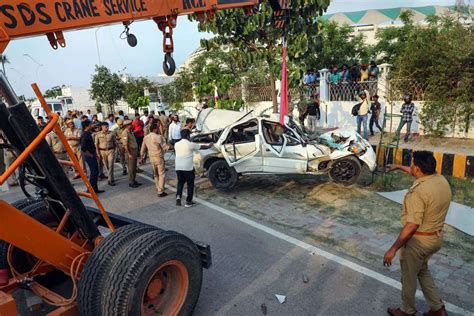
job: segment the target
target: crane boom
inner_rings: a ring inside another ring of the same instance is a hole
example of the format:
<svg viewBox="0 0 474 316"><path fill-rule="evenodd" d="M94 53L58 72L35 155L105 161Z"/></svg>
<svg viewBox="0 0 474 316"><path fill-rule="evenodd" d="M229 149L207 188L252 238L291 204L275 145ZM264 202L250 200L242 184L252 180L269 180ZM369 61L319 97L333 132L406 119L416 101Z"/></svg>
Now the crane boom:
<svg viewBox="0 0 474 316"><path fill-rule="evenodd" d="M250 13L252 7L258 4L261 0L31 0L23 2L16 0L2 0L0 7L0 54L4 52L9 42L14 39L45 34L54 49L67 46L62 31L75 30L119 23L125 24L125 31L128 39L128 25L133 21L153 19L164 36L163 47L165 54L165 63L172 61L171 52L173 51L172 30L176 25L177 15L195 14L199 20L203 20L207 17L211 19L217 10L240 7L246 9ZM128 42L132 46L136 46L136 39Z"/></svg>

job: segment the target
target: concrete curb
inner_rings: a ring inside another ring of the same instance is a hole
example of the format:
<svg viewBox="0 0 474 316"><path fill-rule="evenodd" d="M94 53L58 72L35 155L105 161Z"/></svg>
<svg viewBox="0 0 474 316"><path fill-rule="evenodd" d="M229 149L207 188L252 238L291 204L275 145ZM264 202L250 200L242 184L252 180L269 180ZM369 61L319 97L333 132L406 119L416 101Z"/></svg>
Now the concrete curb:
<svg viewBox="0 0 474 316"><path fill-rule="evenodd" d="M474 178L474 155L468 155L448 153L438 152L433 152L437 165L436 169L438 173L447 176L452 176L458 178ZM387 148L381 153L378 152L377 145L371 145L377 154L379 165L383 165L385 160L389 163L401 164L405 166L409 166L411 161L411 157L413 149L399 148L398 149L392 148Z"/></svg>

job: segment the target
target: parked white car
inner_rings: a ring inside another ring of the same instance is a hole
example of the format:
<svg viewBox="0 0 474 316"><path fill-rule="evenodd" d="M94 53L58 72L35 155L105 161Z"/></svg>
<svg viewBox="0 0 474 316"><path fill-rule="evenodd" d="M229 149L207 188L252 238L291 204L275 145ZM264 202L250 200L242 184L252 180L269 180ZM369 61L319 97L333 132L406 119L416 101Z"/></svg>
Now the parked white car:
<svg viewBox="0 0 474 316"><path fill-rule="evenodd" d="M309 174L318 175L327 173L333 181L349 185L356 182L364 165L372 171L376 168L376 155L370 144L352 129L338 129L324 134L315 140L310 140L297 124L290 119L283 126L277 120L261 117L256 117L249 113L211 109L207 109L199 113L196 126L198 131L192 137L192 141L203 144L213 142L214 146L209 149L200 151L194 157L194 163L197 170L207 170L209 179L214 187L222 189L232 188L237 182L239 175L262 174ZM230 121L234 123L227 124Z"/></svg>

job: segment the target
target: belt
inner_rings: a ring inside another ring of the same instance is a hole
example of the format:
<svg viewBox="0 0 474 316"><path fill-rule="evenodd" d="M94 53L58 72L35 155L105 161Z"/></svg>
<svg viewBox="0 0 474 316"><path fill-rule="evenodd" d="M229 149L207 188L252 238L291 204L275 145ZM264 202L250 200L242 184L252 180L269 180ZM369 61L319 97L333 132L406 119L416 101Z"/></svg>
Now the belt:
<svg viewBox="0 0 474 316"><path fill-rule="evenodd" d="M54 152L54 154L63 154L67 152L68 151L63 151L59 152Z"/></svg>
<svg viewBox="0 0 474 316"><path fill-rule="evenodd" d="M425 232L417 231L416 230L415 235L424 236L432 236L437 235L439 237L442 232L442 230L438 230L440 231L429 232Z"/></svg>

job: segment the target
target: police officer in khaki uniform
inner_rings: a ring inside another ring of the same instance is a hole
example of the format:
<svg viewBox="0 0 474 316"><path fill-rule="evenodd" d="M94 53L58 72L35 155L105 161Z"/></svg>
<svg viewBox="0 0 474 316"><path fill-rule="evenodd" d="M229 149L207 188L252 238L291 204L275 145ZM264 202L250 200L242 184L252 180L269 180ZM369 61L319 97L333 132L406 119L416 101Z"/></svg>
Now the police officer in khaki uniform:
<svg viewBox="0 0 474 316"><path fill-rule="evenodd" d="M13 155L11 150L2 150L4 149L0 150L0 174L3 174L8 167L12 164L15 159L14 155ZM18 186L18 181L16 173L16 169L10 176L12 180L9 184L11 186ZM7 143L2 131L0 131L0 144Z"/></svg>
<svg viewBox="0 0 474 316"><path fill-rule="evenodd" d="M104 164L102 159L101 158L100 153L101 152L97 151L97 156L99 168L99 180L102 180L107 178L104 173ZM93 122L90 123L93 125L93 131L94 131L92 135L94 142L95 145L98 134L102 131L102 127L101 129L102 123L100 122L91 123Z"/></svg>
<svg viewBox="0 0 474 316"><path fill-rule="evenodd" d="M122 133L121 138L122 144L127 155L128 163L129 187L136 188L142 184L136 181L137 166L138 150L139 150L137 141L132 131L133 127L131 120L127 120L123 122L124 130Z"/></svg>
<svg viewBox="0 0 474 316"><path fill-rule="evenodd" d="M144 138L140 153L141 158L141 162L144 163L145 157L147 151L150 159L152 167L155 180L155 183L159 197L167 196L167 194L164 190L166 170L165 167L164 154L168 147L165 138L161 135L159 135L159 129L158 124L155 122L150 125L151 132L146 136Z"/></svg>
<svg viewBox="0 0 474 316"><path fill-rule="evenodd" d="M64 145L60 140L56 133L52 130L46 137L46 141L51 149L58 160L68 160L68 156ZM62 165L63 169L66 174L68 173L69 168L70 167Z"/></svg>
<svg viewBox="0 0 474 316"><path fill-rule="evenodd" d="M125 151L122 144L121 140L121 136L123 132L123 120L119 118L117 118L115 123L110 130L111 132L115 133L116 137L117 141L118 139L117 145L117 149L115 153L115 157L114 161L116 161L116 159L119 159L121 164L122 164L122 175L127 175L127 166L126 168L127 163L125 155Z"/></svg>
<svg viewBox="0 0 474 316"><path fill-rule="evenodd" d="M67 128L64 132L65 135L67 140L78 160L80 165L83 169L86 174L86 169L84 161L82 155L80 145L80 141L81 131L75 127L74 121L70 120L69 119L66 123ZM78 170L76 170L75 175L73 179L77 179L81 177L80 176Z"/></svg>
<svg viewBox="0 0 474 316"><path fill-rule="evenodd" d="M432 255L441 249L443 240L442 231L447 213L452 197L451 189L448 182L443 176L436 174L436 161L432 153L427 151L413 152L411 167L396 165L388 165L390 171L399 169L414 176L416 180L405 196L401 214L401 221L403 228L398 238L384 256L384 265L389 266L396 254L397 250L401 249L400 256L402 292L402 308L388 308L388 314L399 316L416 314L415 297L418 279L425 298L431 310L423 314L430 316L441 315L447 315L446 311L430 272L428 268L428 262Z"/></svg>
<svg viewBox="0 0 474 316"><path fill-rule="evenodd" d="M115 187L114 174L114 159L116 147L116 134L109 131L109 124L106 122L101 123L101 124L101 131L96 134L95 140L95 144L99 159L105 167L107 171L108 179L108 184Z"/></svg>

